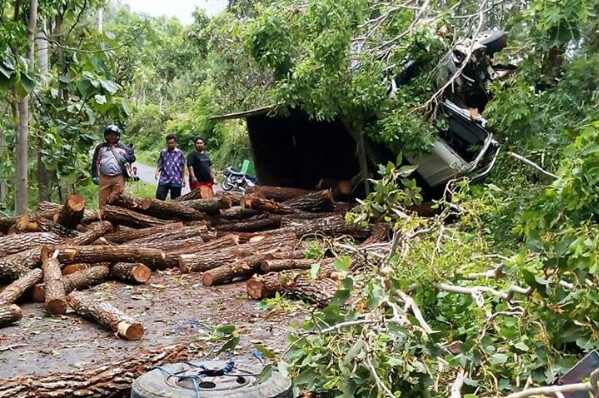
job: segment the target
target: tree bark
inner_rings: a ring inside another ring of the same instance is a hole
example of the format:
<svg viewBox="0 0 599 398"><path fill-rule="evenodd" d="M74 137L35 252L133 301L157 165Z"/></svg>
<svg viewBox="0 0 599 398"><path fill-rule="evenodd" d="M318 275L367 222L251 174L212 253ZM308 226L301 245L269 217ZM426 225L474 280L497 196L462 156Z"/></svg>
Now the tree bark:
<svg viewBox="0 0 599 398"><path fill-rule="evenodd" d="M47 218L51 219L54 214L61 211L62 207L60 204L55 203L46 201L41 201L38 205L37 213L45 215L49 214L53 215ZM102 217L102 213L101 210L85 209L83 214L83 218L81 221L82 224L88 224L96 221L100 221Z"/></svg>
<svg viewBox="0 0 599 398"><path fill-rule="evenodd" d="M204 286L212 286L226 282L238 278L246 278L250 277L260 269L260 263L270 256L257 254L249 257L249 258L240 259L224 265L209 270L203 273L202 278L202 282Z"/></svg>
<svg viewBox="0 0 599 398"><path fill-rule="evenodd" d="M73 194L68 197L65 203L60 212L56 214L53 218L54 221L63 226L70 229L75 229L82 220L84 216L84 212L86 203L84 198L77 194Z"/></svg>
<svg viewBox="0 0 599 398"><path fill-rule="evenodd" d="M37 214L26 213L20 216L14 226L17 232L51 232L63 237L73 237L78 236L78 232L74 230L65 227L59 224L45 218Z"/></svg>
<svg viewBox="0 0 599 398"><path fill-rule="evenodd" d="M28 272L33 268L39 266L41 263L41 246L33 249L28 250L18 253L0 258L0 281L13 281L20 278L20 277Z"/></svg>
<svg viewBox="0 0 599 398"><path fill-rule="evenodd" d="M374 225L372 234L361 244L366 245L387 242L390 240L391 226L390 224L380 223Z"/></svg>
<svg viewBox="0 0 599 398"><path fill-rule="evenodd" d="M40 282L43 278L43 274L42 270L38 268L30 271L14 282L8 286L4 288L0 294L0 306L11 304L15 303L21 296L35 284Z"/></svg>
<svg viewBox="0 0 599 398"><path fill-rule="evenodd" d="M183 247L174 247L167 250L169 255L174 254L178 255L199 253L204 253L205 255L222 250L226 250L232 247L239 245L239 236L236 234L228 234L216 239L204 243L192 245L188 245Z"/></svg>
<svg viewBox="0 0 599 398"><path fill-rule="evenodd" d="M132 352L130 356L121 360L95 365L84 370L78 369L71 373L57 373L42 377L36 376L28 376L6 380L0 380L0 397L7 398L38 398L42 397L65 398L77 397L82 398L121 398L130 394L131 386L134 380L153 367L171 363L175 363L190 359L188 352L188 343L162 347Z"/></svg>
<svg viewBox="0 0 599 398"><path fill-rule="evenodd" d="M113 228L111 223L107 221L102 221L91 224L86 232L82 233L78 236L67 240L62 244L72 246L82 246L91 244L111 231Z"/></svg>
<svg viewBox="0 0 599 398"><path fill-rule="evenodd" d="M181 223L170 223L172 224L161 225L152 227L137 229L125 227L120 227L112 233L105 235L105 238L109 241L117 244L121 244L146 237L153 236L160 233L177 229L184 225Z"/></svg>
<svg viewBox="0 0 599 398"><path fill-rule="evenodd" d="M21 308L13 304L8 305L0 305L0 327L6 326L19 321L23 316Z"/></svg>
<svg viewBox="0 0 599 398"><path fill-rule="evenodd" d="M255 221L247 221L236 223L216 226L215 229L222 232L226 231L237 232L254 232L259 231L279 228L281 221L281 217L275 216L264 219Z"/></svg>
<svg viewBox="0 0 599 398"><path fill-rule="evenodd" d="M16 234L0 237L0 257L25 251L35 246L46 244L54 245L59 243L60 239L56 234L44 232L35 232L37 233Z"/></svg>
<svg viewBox="0 0 599 398"><path fill-rule="evenodd" d="M178 240L191 238L200 236L207 231L207 227L205 225L195 226L172 228L144 237L126 242L127 245L141 245L144 247L150 247L145 244L158 242L161 243L166 243L173 242Z"/></svg>
<svg viewBox="0 0 599 398"><path fill-rule="evenodd" d="M74 291L67 296L68 303L75 312L87 319L98 323L103 326L111 330L120 337L129 340L139 340L143 335L144 329L142 324L130 317L126 315L116 308L107 302L88 297L82 293Z"/></svg>
<svg viewBox="0 0 599 398"><path fill-rule="evenodd" d="M177 198L171 201L176 203L179 202L191 200L201 199L201 192L200 188L196 188L188 193Z"/></svg>
<svg viewBox="0 0 599 398"><path fill-rule="evenodd" d="M97 265L86 268L67 275L63 276L62 281L66 295L67 294L75 290L80 290L103 283L110 277L110 267L107 263L103 265ZM31 298L33 302L45 302L45 283L35 284L31 290Z"/></svg>
<svg viewBox="0 0 599 398"><path fill-rule="evenodd" d="M55 258L46 258L42 254L42 268L44 276L45 296L45 308L48 313L55 315L62 315L66 314L67 306L66 297L66 293L62 278L62 274L59 261Z"/></svg>
<svg viewBox="0 0 599 398"><path fill-rule="evenodd" d="M126 209L110 205L105 205L102 209L104 218L114 224L128 226L134 228L145 228L169 224L170 222Z"/></svg>
<svg viewBox="0 0 599 398"><path fill-rule="evenodd" d="M251 187L246 190L246 194L248 194L262 198L272 200L276 202L283 202L287 200L293 199L310 193L311 191L303 189L297 188L286 187L266 186L254 186L256 187Z"/></svg>
<svg viewBox="0 0 599 398"><path fill-rule="evenodd" d="M246 285L246 289L249 297L258 300L273 297L277 291L281 294L302 300L308 303L317 305L319 307L326 307L334 296L337 290L337 282L330 278L325 278L313 280L306 276L283 272L278 272L255 277L249 280Z"/></svg>
<svg viewBox="0 0 599 398"><path fill-rule="evenodd" d="M222 209L229 209L232 205L232 200L230 197L222 196L216 196L209 199L199 199L191 200L180 202L181 205L188 207L209 215L218 215Z"/></svg>
<svg viewBox="0 0 599 398"><path fill-rule="evenodd" d="M291 270L306 270L311 268L313 264L317 264L320 262L316 260L306 259L300 259L286 258L284 259L266 259L261 262L260 268L263 273L277 272Z"/></svg>
<svg viewBox="0 0 599 398"><path fill-rule="evenodd" d="M142 243L138 243L134 241L129 242L125 245L130 246L140 246L146 248L151 248L156 249L163 250L167 253L173 252L181 250L191 250L195 247L204 243L206 241L200 236L190 238L171 241L169 240L154 240Z"/></svg>
<svg viewBox="0 0 599 398"><path fill-rule="evenodd" d="M63 276L66 276L75 273L79 271L88 269L98 265L110 265L110 263L97 264L83 263L77 263L73 264L69 264L62 267L62 272Z"/></svg>
<svg viewBox="0 0 599 398"><path fill-rule="evenodd" d="M151 269L143 264L139 263L125 263L122 262L114 264L111 268L111 274L117 279L121 281L131 283L142 284L146 282L150 279L152 273Z"/></svg>
<svg viewBox="0 0 599 398"><path fill-rule="evenodd" d="M220 212L220 218L230 220L240 220L249 218L263 213L259 210L253 209L249 209L239 206L235 206Z"/></svg>
<svg viewBox="0 0 599 398"><path fill-rule="evenodd" d="M63 264L84 263L96 263L109 262L113 263L120 262L139 262L143 263L151 268L159 267L164 265L165 253L161 250L122 246L59 246L55 248L46 247L42 248L42 252L46 249L52 256L52 249L58 251L57 256L59 262Z"/></svg>
<svg viewBox="0 0 599 398"><path fill-rule="evenodd" d="M348 235L358 239L366 239L373 233L370 227L360 227L353 224L346 223L344 219L339 215L331 217L323 218L314 220L310 220L300 225L281 228L277 231L280 233L294 233L298 237L318 233L330 236Z"/></svg>
<svg viewBox="0 0 599 398"><path fill-rule="evenodd" d="M206 219L207 215L204 213L193 208L185 206L181 204L173 202L168 202L150 198L142 200L141 211L146 214L154 216L158 218L170 220L188 220L190 221Z"/></svg>
<svg viewBox="0 0 599 398"><path fill-rule="evenodd" d="M283 202L282 205L298 210L315 213L330 212L334 210L333 196L329 190L320 190L322 191L312 192L302 196Z"/></svg>

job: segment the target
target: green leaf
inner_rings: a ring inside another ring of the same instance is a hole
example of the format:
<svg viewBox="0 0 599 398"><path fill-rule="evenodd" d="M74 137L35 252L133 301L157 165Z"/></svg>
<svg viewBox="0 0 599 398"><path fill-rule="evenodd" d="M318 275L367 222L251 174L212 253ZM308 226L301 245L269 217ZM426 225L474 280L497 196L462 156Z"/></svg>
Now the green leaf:
<svg viewBox="0 0 599 398"><path fill-rule="evenodd" d="M104 95L96 94L94 97L96 103L100 105L106 104L106 97Z"/></svg>
<svg viewBox="0 0 599 398"><path fill-rule="evenodd" d="M240 336L233 336L233 337L223 344L223 346L216 352L216 356L217 355L223 352L229 351L233 351L238 344L240 340Z"/></svg>
<svg viewBox="0 0 599 398"><path fill-rule="evenodd" d="M269 359L273 359L275 358L275 354L273 351L269 350L261 344L256 343L252 345L255 347L253 348L255 348L265 357Z"/></svg>
<svg viewBox="0 0 599 398"><path fill-rule="evenodd" d="M506 354L496 353L497 354L493 354L491 357L490 363L494 365L501 364L505 363L507 361L508 357Z"/></svg>
<svg viewBox="0 0 599 398"><path fill-rule="evenodd" d="M112 81L108 80L100 80L100 83L103 88L109 93L112 94L116 93L117 89L118 89L116 84Z"/></svg>
<svg viewBox="0 0 599 398"><path fill-rule="evenodd" d="M253 384L255 386L265 382L267 380L272 376L273 368L273 366L269 364L264 367L260 373L256 378Z"/></svg>
<svg viewBox="0 0 599 398"><path fill-rule="evenodd" d="M347 352L343 359L343 364L347 366L351 363L356 356L361 353L364 347L364 343L363 339L360 338L353 344Z"/></svg>
<svg viewBox="0 0 599 398"><path fill-rule="evenodd" d="M312 279L317 279L319 272L320 268L320 264L318 263L314 264L313 263L310 269L310 274Z"/></svg>
<svg viewBox="0 0 599 398"><path fill-rule="evenodd" d="M334 266L337 271L344 272L349 270L350 264L350 257L348 256L341 256L343 257L338 257L335 259Z"/></svg>
<svg viewBox="0 0 599 398"><path fill-rule="evenodd" d="M224 335L228 335L232 334L235 330L235 325L229 324L225 325L223 325L218 327L215 331L217 333L223 334Z"/></svg>
<svg viewBox="0 0 599 398"><path fill-rule="evenodd" d="M18 88L24 91L21 91L21 95L24 92L28 94L32 92L34 90L36 83L35 79L27 74L22 72L20 76L20 84Z"/></svg>
<svg viewBox="0 0 599 398"><path fill-rule="evenodd" d="M405 165L407 166L403 166L398 169L398 173L400 177L407 177L411 175L418 167L418 165Z"/></svg>

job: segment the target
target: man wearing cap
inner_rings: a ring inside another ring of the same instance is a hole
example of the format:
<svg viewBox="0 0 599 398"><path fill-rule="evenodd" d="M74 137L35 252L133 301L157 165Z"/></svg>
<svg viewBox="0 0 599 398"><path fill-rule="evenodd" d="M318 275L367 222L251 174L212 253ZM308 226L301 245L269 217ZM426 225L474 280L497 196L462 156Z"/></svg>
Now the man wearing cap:
<svg viewBox="0 0 599 398"><path fill-rule="evenodd" d="M104 133L105 142L98 145L94 152L92 162L92 179L95 184L99 186L99 203L100 207L122 195L125 188L125 178L128 177L126 166L127 163L132 164L136 159L132 146L126 146L119 143L120 137L120 130L118 126L114 125L110 125L105 128Z"/></svg>

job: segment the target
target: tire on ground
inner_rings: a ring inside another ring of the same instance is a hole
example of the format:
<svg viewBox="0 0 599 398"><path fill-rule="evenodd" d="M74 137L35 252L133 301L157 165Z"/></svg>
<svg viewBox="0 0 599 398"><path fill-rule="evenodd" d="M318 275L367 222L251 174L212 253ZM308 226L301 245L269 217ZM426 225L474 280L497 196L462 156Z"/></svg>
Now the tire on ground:
<svg viewBox="0 0 599 398"><path fill-rule="evenodd" d="M185 363L175 363L161 366L162 370L158 368L152 370L139 377L133 382L130 398L197 398L195 389L185 388L174 383L174 378L169 378L167 372L172 374L190 369L189 365ZM257 385L248 385L228 390L212 391L208 388L200 388L200 398L207 398L293 398L291 381L274 370L270 377ZM259 375L263 367L244 363L236 364L236 370L231 373L240 372L240 376L244 374ZM224 368L225 361L206 361L200 363L208 368Z"/></svg>
<svg viewBox="0 0 599 398"><path fill-rule="evenodd" d="M490 55L500 51L507 45L507 36L504 31L500 30L489 30L478 33L475 38L478 42L486 47L486 52Z"/></svg>

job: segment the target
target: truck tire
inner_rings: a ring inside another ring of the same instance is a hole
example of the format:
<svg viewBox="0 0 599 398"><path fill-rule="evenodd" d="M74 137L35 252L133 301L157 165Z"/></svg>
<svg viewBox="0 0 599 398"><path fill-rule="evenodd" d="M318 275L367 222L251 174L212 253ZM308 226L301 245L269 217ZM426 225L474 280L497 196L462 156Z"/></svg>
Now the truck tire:
<svg viewBox="0 0 599 398"><path fill-rule="evenodd" d="M254 385L256 377L261 371L263 367L244 363L235 364L234 370L225 376L215 377L204 377L197 382L199 386L199 393L201 398L293 398L291 381L274 370L270 377L259 384ZM133 381L130 398L197 398L197 393L192 380L169 376L169 374L187 375L198 374L189 363L175 363L156 368L146 373ZM202 365L209 369L223 369L226 361L203 361L203 362L192 363L197 366Z"/></svg>
<svg viewBox="0 0 599 398"><path fill-rule="evenodd" d="M507 45L507 37L505 33L501 30L490 30L481 32L477 36L476 34L475 40L486 47L486 52L490 55L500 51Z"/></svg>

